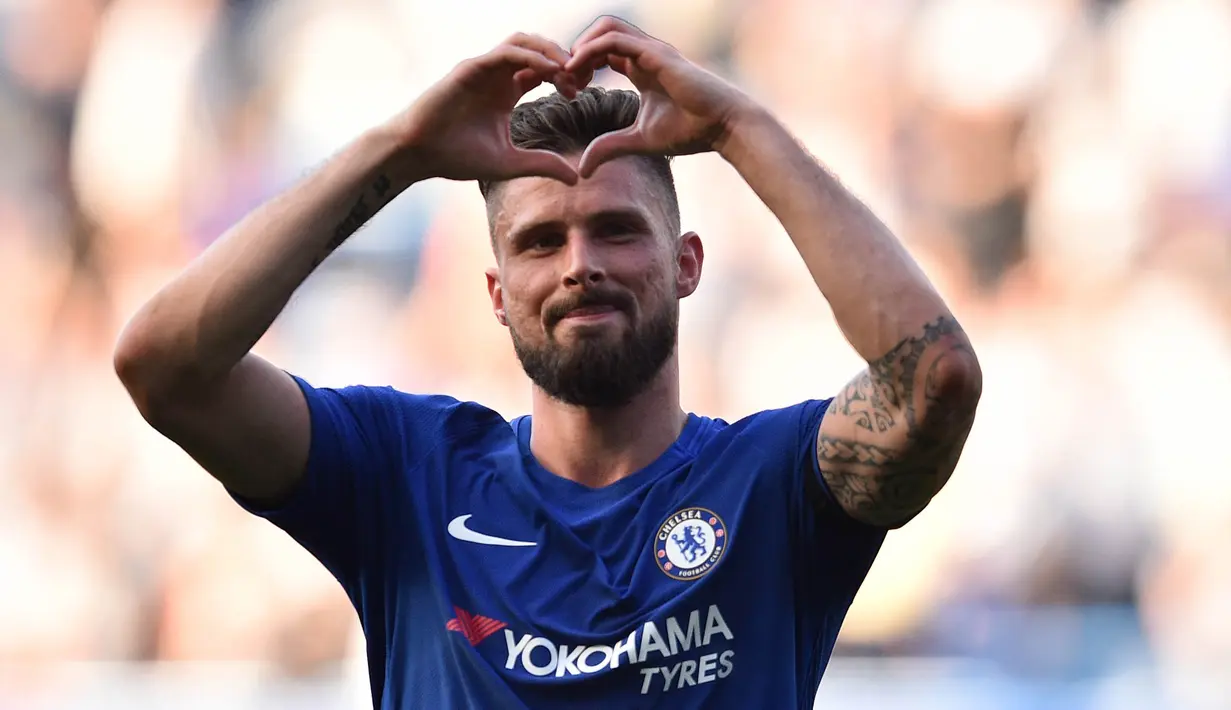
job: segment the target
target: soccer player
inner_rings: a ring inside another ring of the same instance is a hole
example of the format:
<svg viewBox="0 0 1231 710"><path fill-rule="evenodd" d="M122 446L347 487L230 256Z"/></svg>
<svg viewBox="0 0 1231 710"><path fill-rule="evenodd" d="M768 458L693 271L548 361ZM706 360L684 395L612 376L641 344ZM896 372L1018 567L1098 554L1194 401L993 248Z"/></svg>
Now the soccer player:
<svg viewBox="0 0 1231 710"><path fill-rule="evenodd" d="M924 275L885 227L804 151L778 121L743 93L629 24L604 16L567 50L539 36L516 35L483 56L464 61L401 114L364 134L310 178L246 217L151 300L130 322L116 347L116 369L144 417L215 476L239 503L288 532L335 575L356 607L366 636L373 700L380 708L810 708L844 616L886 534L922 510L951 474L975 414L982 376L968 339ZM477 403L375 387L317 388L248 352L315 266L399 192L432 177L479 182L485 196L496 266L486 273L494 317L507 328L533 388L532 413L509 421ZM866 368L836 395L727 422L689 413L681 407L676 339L679 301L697 289L704 257L700 236L681 229L668 156L720 153L781 221ZM606 65L630 79L639 93L586 88L595 70ZM546 81L559 92L517 107L521 96Z"/></svg>

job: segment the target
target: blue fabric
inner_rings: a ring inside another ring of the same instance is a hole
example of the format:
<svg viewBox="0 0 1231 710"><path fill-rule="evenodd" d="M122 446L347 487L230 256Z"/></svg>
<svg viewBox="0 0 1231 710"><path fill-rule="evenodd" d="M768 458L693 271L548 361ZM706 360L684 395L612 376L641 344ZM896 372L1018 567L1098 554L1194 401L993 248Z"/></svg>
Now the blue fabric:
<svg viewBox="0 0 1231 710"><path fill-rule="evenodd" d="M308 470L290 499L275 510L238 502L286 531L332 571L355 605L365 631L373 697L377 708L736 708L810 708L845 614L883 541L884 531L852 521L832 501L817 468L815 438L828 399L758 413L733 423L692 415L675 444L650 466L610 486L594 490L546 472L529 452L531 418L508 421L486 407L445 397L411 395L387 388L318 389L297 378L311 409L312 439Z"/></svg>

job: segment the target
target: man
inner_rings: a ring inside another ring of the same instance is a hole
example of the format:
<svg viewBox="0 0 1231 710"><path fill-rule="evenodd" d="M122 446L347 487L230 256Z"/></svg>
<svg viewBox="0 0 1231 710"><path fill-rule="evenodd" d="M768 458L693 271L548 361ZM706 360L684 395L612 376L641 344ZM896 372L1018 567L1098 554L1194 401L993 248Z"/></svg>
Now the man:
<svg viewBox="0 0 1231 710"><path fill-rule="evenodd" d="M813 160L769 114L736 89L687 61L671 47L614 18L601 18L567 51L543 38L517 35L482 57L465 61L398 117L364 135L313 176L248 216L146 305L125 330L116 352L116 369L145 418L195 458L248 509L275 522L315 555L344 585L364 624L374 702L381 708L810 707L842 620L886 533L918 513L949 477L971 425L980 391L980 371L967 338L919 269L888 231ZM508 329L533 387L533 414L509 422L478 404L371 387L318 390L248 352L315 266L395 195L431 177L479 181L487 200L496 266L486 274L495 318ZM814 399L728 424L680 408L676 344L678 305L699 283L704 255L699 235L682 233L667 156L720 153L780 219L867 368L831 400ZM586 89L594 71L605 65L630 78L641 95ZM524 93L546 81L560 93L512 110Z"/></svg>

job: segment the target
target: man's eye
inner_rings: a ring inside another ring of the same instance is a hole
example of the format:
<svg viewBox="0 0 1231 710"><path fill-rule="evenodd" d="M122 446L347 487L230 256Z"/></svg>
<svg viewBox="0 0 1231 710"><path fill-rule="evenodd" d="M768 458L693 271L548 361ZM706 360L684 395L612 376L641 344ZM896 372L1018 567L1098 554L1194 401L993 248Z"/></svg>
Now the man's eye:
<svg viewBox="0 0 1231 710"><path fill-rule="evenodd" d="M531 249L541 250L556 249L563 245L564 240L561 235L545 234L532 239L529 245Z"/></svg>
<svg viewBox="0 0 1231 710"><path fill-rule="evenodd" d="M637 229L632 223L622 222L610 222L601 226L599 230L601 236L608 238L630 237L635 236Z"/></svg>

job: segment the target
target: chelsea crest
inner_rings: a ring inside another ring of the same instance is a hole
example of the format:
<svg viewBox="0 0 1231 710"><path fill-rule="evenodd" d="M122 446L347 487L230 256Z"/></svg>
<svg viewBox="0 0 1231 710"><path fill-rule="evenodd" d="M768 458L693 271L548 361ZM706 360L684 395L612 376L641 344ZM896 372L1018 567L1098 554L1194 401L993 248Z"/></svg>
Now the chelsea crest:
<svg viewBox="0 0 1231 710"><path fill-rule="evenodd" d="M663 572L674 579L688 581L701 577L710 571L722 557L727 544L727 532L724 522L713 512L705 508L692 507L678 511L663 522L657 530L654 542L654 554L656 562Z"/></svg>

